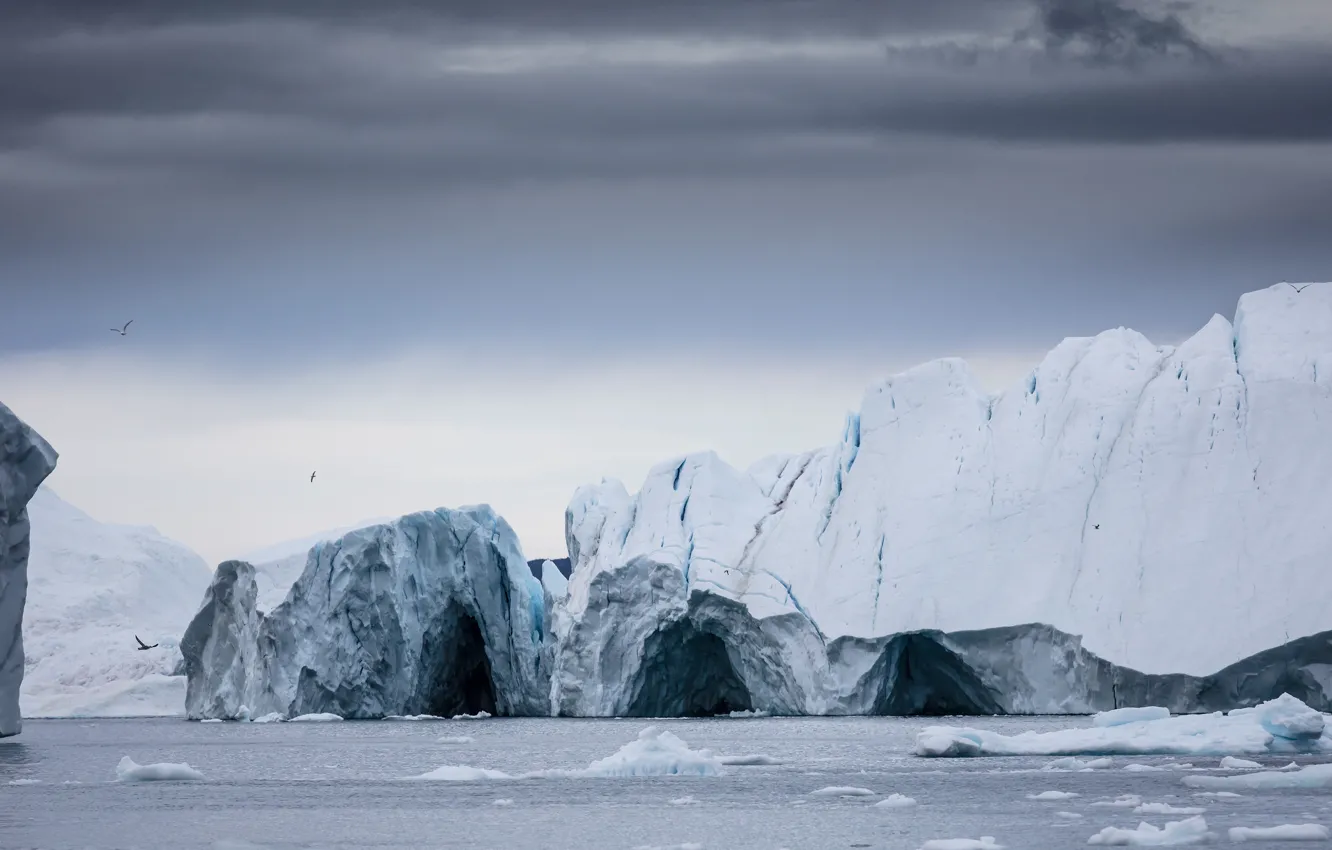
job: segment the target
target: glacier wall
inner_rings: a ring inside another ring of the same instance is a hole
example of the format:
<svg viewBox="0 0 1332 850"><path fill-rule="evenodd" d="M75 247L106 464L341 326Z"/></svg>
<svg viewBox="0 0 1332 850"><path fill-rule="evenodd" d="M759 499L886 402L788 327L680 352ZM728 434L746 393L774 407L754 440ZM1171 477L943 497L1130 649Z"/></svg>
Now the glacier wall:
<svg viewBox="0 0 1332 850"><path fill-rule="evenodd" d="M23 621L28 583L27 573L30 529L27 506L41 484L55 468L58 456L52 447L7 407L0 402L0 737L17 735L22 729L19 697L24 675Z"/></svg>
<svg viewBox="0 0 1332 850"><path fill-rule="evenodd" d="M487 506L411 514L388 524L359 529L334 542L317 544L284 602L265 615L258 610L255 571L250 564L234 561L221 564L200 608L181 641L187 678L186 715L192 718L237 718L245 707L252 715L330 713L354 719L420 714L449 715L482 711L505 715L547 714L549 675L544 656L546 591L529 570L512 529Z"/></svg>
<svg viewBox="0 0 1332 850"><path fill-rule="evenodd" d="M1020 710L1025 706L1101 709L1157 693L1168 705L1205 704L1231 685L1204 673L1332 627L1332 523L1327 522L1332 463L1332 284L1313 284L1300 292L1285 284L1242 296L1233 323L1218 316L1179 346L1159 346L1125 328L1057 345L1020 385L993 397L982 391L959 359L930 362L868 389L859 412L848 416L840 443L804 454L767 459L742 472L707 452L654 467L637 495L613 479L578 489L566 511L566 538L574 567L559 617L550 703L557 714L614 714L678 704L750 705L794 714L873 711L886 706L975 705ZM1018 623L1049 623L1050 636L1005 634L999 646L955 636ZM914 666L948 671L954 682L912 694L911 678L892 671ZM697 654L707 686L674 681L681 654ZM1312 689L1326 672L1293 656L1281 662ZM672 695L653 695L650 682L668 682ZM951 644L920 635L948 632Z"/></svg>

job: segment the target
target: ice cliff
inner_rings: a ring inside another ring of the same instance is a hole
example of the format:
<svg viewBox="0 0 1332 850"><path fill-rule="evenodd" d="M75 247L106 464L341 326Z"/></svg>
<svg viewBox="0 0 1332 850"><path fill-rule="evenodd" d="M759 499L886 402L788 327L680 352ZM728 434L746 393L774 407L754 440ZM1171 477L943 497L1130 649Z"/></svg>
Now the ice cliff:
<svg viewBox="0 0 1332 850"><path fill-rule="evenodd" d="M247 562L223 563L181 642L188 682L185 711L190 718L237 718L244 706L254 717L274 712L287 716L327 713L353 718L427 714L448 716L481 711L504 715L546 714L549 673L543 663L546 590L529 570L512 529L487 506L410 514L392 523L356 530L334 542L316 544L286 600L265 615L258 610L255 571Z"/></svg>
<svg viewBox="0 0 1332 850"><path fill-rule="evenodd" d="M58 458L54 449L6 406L0 402L0 737L17 735L22 727L19 700L25 665L23 638L23 622L28 583L27 575L30 527L27 506L41 484L54 469Z"/></svg>
<svg viewBox="0 0 1332 850"><path fill-rule="evenodd" d="M1125 328L1060 343L1020 385L993 397L982 391L958 359L928 363L870 388L835 446L766 460L742 471L705 452L653 468L636 496L615 480L579 489L567 509L566 535L574 570L554 628L558 639L551 692L552 708L562 714L702 713L749 707L796 714L854 711L939 701L1010 710L1024 706L1110 708L1163 687L1179 701L1202 705L1236 683L1202 674L1332 626L1332 534L1327 484L1332 474L1332 283L1296 288L1282 284L1241 297L1233 323L1219 316L1178 346L1159 346ZM1281 657L1289 679L1326 692L1327 663ZM982 637L936 639L928 635L991 629L1038 622L1055 628ZM944 670L954 681L911 692L912 668ZM1134 679L1128 673L1190 675ZM988 668L999 680L977 684Z"/></svg>

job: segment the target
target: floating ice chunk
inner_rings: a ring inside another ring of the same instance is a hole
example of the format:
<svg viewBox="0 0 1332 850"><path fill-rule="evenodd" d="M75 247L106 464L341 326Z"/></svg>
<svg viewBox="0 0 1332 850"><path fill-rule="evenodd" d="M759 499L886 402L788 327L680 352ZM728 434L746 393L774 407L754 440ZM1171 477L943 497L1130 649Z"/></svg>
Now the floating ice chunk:
<svg viewBox="0 0 1332 850"><path fill-rule="evenodd" d="M900 794L894 793L884 799L876 803L874 808L889 809L900 809L913 807L917 805L917 801L911 797Z"/></svg>
<svg viewBox="0 0 1332 850"><path fill-rule="evenodd" d="M1060 811L1055 813L1055 817L1067 820L1081 820L1084 816L1078 813L1066 811Z"/></svg>
<svg viewBox="0 0 1332 850"><path fill-rule="evenodd" d="M1161 772L1168 769L1163 766L1143 764L1144 763L1131 763L1124 766L1123 770L1130 772Z"/></svg>
<svg viewBox="0 0 1332 850"><path fill-rule="evenodd" d="M1203 814L1207 809L1199 807L1177 807L1167 803L1142 803L1133 809L1134 814L1179 815L1196 815Z"/></svg>
<svg viewBox="0 0 1332 850"><path fill-rule="evenodd" d="M823 788L810 792L810 796L821 797L863 797L876 796L875 792L867 788L850 786L828 786Z"/></svg>
<svg viewBox="0 0 1332 850"><path fill-rule="evenodd" d="M557 769L532 771L514 776L498 771L459 765L446 765L426 774L410 778L452 781L466 781L510 779L637 777L678 775L721 776L721 762L707 750L692 750L678 737L653 725L641 731L636 739L620 748L617 752L577 770Z"/></svg>
<svg viewBox="0 0 1332 850"><path fill-rule="evenodd" d="M278 712L271 712L253 720L254 723L265 723L286 722L286 717L282 714Z"/></svg>
<svg viewBox="0 0 1332 850"><path fill-rule="evenodd" d="M918 734L915 753L925 757L998 756L1007 755L1202 755L1265 754L1275 752L1316 752L1332 750L1332 739L1325 737L1323 716L1288 694L1249 709L1237 709L1228 714L1176 715L1115 725L1007 735L968 727L929 727Z"/></svg>
<svg viewBox="0 0 1332 850"><path fill-rule="evenodd" d="M769 712L762 710L743 710L741 711L732 711L727 716L734 719L757 718L763 718L771 716Z"/></svg>
<svg viewBox="0 0 1332 850"><path fill-rule="evenodd" d="M209 724L220 723L225 722L219 718L207 718L199 721L200 723Z"/></svg>
<svg viewBox="0 0 1332 850"><path fill-rule="evenodd" d="M1183 778L1184 783L1190 787L1220 790L1236 788L1255 790L1332 787L1332 764L1317 764L1306 766L1294 771L1265 771L1232 776L1191 776Z"/></svg>
<svg viewBox="0 0 1332 850"><path fill-rule="evenodd" d="M251 720L251 710L245 705L243 704L238 707L236 714L236 720L244 722Z"/></svg>
<svg viewBox="0 0 1332 850"><path fill-rule="evenodd" d="M1138 795L1129 794L1119 796L1113 800L1092 802L1091 806L1101 807L1124 808L1134 808L1142 803L1142 798Z"/></svg>
<svg viewBox="0 0 1332 850"><path fill-rule="evenodd" d="M1085 771L1110 768L1114 762L1108 758L1100 758L1085 760L1070 756L1053 760L1044 766L1042 770L1055 771Z"/></svg>
<svg viewBox="0 0 1332 850"><path fill-rule="evenodd" d="M116 768L118 780L127 782L204 780L203 774L184 763L159 763L144 765L137 764L128 756L123 756Z"/></svg>
<svg viewBox="0 0 1332 850"><path fill-rule="evenodd" d="M993 836L983 836L979 839L956 838L952 839L937 839L929 840L923 843L920 850L1003 850L1004 845L997 844Z"/></svg>
<svg viewBox="0 0 1332 850"><path fill-rule="evenodd" d="M466 781L505 780L514 778L508 774L501 771L479 768L463 765L444 765L434 770L412 778L416 779L436 781Z"/></svg>
<svg viewBox="0 0 1332 850"><path fill-rule="evenodd" d="M1230 840L1237 843L1256 840L1293 841L1320 841L1329 839L1329 828L1319 824L1290 824L1264 828L1244 827L1233 827L1228 830Z"/></svg>
<svg viewBox="0 0 1332 850"><path fill-rule="evenodd" d="M504 807L513 805L514 800L506 798L500 798L502 799L497 799L492 802L492 805Z"/></svg>
<svg viewBox="0 0 1332 850"><path fill-rule="evenodd" d="M1125 829L1113 827L1107 827L1089 838L1088 844L1116 846L1176 846L1197 844L1206 841L1209 837L1206 820L1198 815L1179 821L1169 822L1162 828L1143 822L1135 829Z"/></svg>
<svg viewBox="0 0 1332 850"><path fill-rule="evenodd" d="M709 750L691 750L679 737L651 725L640 732L637 738L610 756L592 763L585 769L576 773L580 776L599 777L686 775L707 776L720 776L722 763Z"/></svg>
<svg viewBox="0 0 1332 850"><path fill-rule="evenodd" d="M453 744L469 744L474 742L474 738L467 736L445 736L437 738L436 743Z"/></svg>
<svg viewBox="0 0 1332 850"><path fill-rule="evenodd" d="M8 781L6 784L10 786L28 786L41 784L42 780L38 779L24 778Z"/></svg>
<svg viewBox="0 0 1332 850"><path fill-rule="evenodd" d="M754 755L728 756L720 756L719 760L721 764L729 766L765 766L778 765L783 762L770 756L756 754Z"/></svg>
<svg viewBox="0 0 1332 850"><path fill-rule="evenodd" d="M1196 792L1193 796L1197 797L1219 799L1233 799L1242 798L1243 795L1236 793L1223 791L1217 792Z"/></svg>
<svg viewBox="0 0 1332 850"><path fill-rule="evenodd" d="M1079 797L1078 793L1050 790L1031 795L1027 795L1027 799L1039 801L1061 801Z"/></svg>
<svg viewBox="0 0 1332 850"><path fill-rule="evenodd" d="M1237 758L1232 756L1226 756L1221 761L1220 765L1221 769L1234 770L1261 769L1265 766L1259 763L1249 760Z"/></svg>
<svg viewBox="0 0 1332 850"><path fill-rule="evenodd" d="M397 721L442 721L450 718L427 714L419 714L417 715L390 715L385 717L384 720Z"/></svg>
<svg viewBox="0 0 1332 850"><path fill-rule="evenodd" d="M1104 728L1134 723L1153 721L1169 718L1171 714L1168 708L1155 706L1147 707L1129 707L1100 712L1092 716L1092 726Z"/></svg>
<svg viewBox="0 0 1332 850"><path fill-rule="evenodd" d="M472 720L487 719L492 717L491 713L484 711L480 711L474 714L461 714L455 715L450 719L455 720Z"/></svg>
<svg viewBox="0 0 1332 850"><path fill-rule="evenodd" d="M694 796L685 796L683 797L675 798L670 800L668 804L677 806L686 805L693 805L699 802Z"/></svg>
<svg viewBox="0 0 1332 850"><path fill-rule="evenodd" d="M305 714L290 718L289 722L333 722L342 721L344 718L336 714L328 713L312 713L310 714Z"/></svg>

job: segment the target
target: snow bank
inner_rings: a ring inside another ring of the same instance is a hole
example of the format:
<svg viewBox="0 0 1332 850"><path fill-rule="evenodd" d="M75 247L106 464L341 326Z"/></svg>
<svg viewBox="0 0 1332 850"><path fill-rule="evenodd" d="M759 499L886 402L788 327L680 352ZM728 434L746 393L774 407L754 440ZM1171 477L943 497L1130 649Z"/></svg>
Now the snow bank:
<svg viewBox="0 0 1332 850"><path fill-rule="evenodd" d="M203 774L184 763L157 763L145 765L136 764L129 756L124 756L117 765L116 772L119 781L130 782L163 781L191 781L204 779Z"/></svg>
<svg viewBox="0 0 1332 850"><path fill-rule="evenodd" d="M1210 835L1204 818L1196 816L1180 821L1168 822L1162 829L1143 821L1136 829L1107 827L1089 838L1088 843L1094 845L1121 846L1180 846L1202 843L1208 840Z"/></svg>
<svg viewBox="0 0 1332 850"><path fill-rule="evenodd" d="M1230 840L1237 843L1268 840L1275 841L1320 841L1329 839L1329 829L1319 824L1289 824L1270 827L1233 827L1228 830Z"/></svg>
<svg viewBox="0 0 1332 850"><path fill-rule="evenodd" d="M20 691L25 681L25 625L25 606L31 623L28 570L31 540L39 535L30 528L29 506L42 483L56 467L57 455L50 445L0 402L0 738L18 734L21 730Z"/></svg>
<svg viewBox="0 0 1332 850"><path fill-rule="evenodd" d="M1265 790L1307 788L1332 788L1332 764L1317 764L1303 767L1293 771L1265 771L1233 776L1189 776L1184 778L1184 784L1196 788L1205 788L1219 790L1241 789L1254 790Z"/></svg>
<svg viewBox="0 0 1332 850"><path fill-rule="evenodd" d="M1292 696L1285 695L1252 708L1207 715L1168 716L1160 719L1129 722L1113 725L1008 735L965 727L929 727L918 734L915 751L919 757L960 757L1018 755L1130 754L1195 755L1254 754L1332 751L1332 738L1326 737L1323 716Z"/></svg>

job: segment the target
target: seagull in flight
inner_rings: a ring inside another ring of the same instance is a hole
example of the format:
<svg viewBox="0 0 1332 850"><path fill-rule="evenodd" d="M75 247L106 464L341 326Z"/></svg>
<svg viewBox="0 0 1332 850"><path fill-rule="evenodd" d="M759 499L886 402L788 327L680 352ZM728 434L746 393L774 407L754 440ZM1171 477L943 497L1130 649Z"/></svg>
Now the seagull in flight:
<svg viewBox="0 0 1332 850"><path fill-rule="evenodd" d="M155 648L160 644L147 645L140 639L135 635L135 639L138 644L137 650L141 651Z"/></svg>
<svg viewBox="0 0 1332 850"><path fill-rule="evenodd" d="M314 481L316 476L316 472L312 471L310 478L310 483Z"/></svg>
<svg viewBox="0 0 1332 850"><path fill-rule="evenodd" d="M1312 285L1312 283L1307 283L1302 286L1295 286L1292 282L1287 284L1298 293L1302 293L1302 291Z"/></svg>
<svg viewBox="0 0 1332 850"><path fill-rule="evenodd" d="M123 336L127 335L127 330L129 326L133 322L133 318L120 328L111 328L110 330L119 334Z"/></svg>

